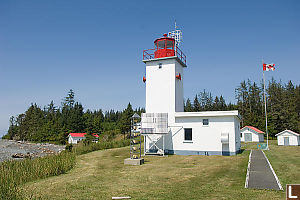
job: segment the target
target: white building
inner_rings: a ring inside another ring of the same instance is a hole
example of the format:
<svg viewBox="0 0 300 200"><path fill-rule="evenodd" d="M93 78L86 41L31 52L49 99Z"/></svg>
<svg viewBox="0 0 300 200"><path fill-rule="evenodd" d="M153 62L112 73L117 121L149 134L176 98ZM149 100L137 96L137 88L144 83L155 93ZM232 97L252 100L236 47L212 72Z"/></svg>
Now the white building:
<svg viewBox="0 0 300 200"><path fill-rule="evenodd" d="M76 144L81 141L85 139L85 135L88 133L70 133L68 136L68 143L71 144ZM98 134L94 133L93 134L94 138L95 136L95 140L92 141L97 143L98 142L98 138L99 138Z"/></svg>
<svg viewBox="0 0 300 200"><path fill-rule="evenodd" d="M297 133L290 130L285 130L275 135L277 138L278 145L291 146L300 146L300 134Z"/></svg>
<svg viewBox="0 0 300 200"><path fill-rule="evenodd" d="M241 141L246 142L264 142L264 132L254 127L250 126L246 126L241 129Z"/></svg>
<svg viewBox="0 0 300 200"><path fill-rule="evenodd" d="M155 153L163 154L165 153L183 155L236 155L240 150L240 117L237 111L219 111L197 112L184 112L184 96L183 91L184 69L186 67L186 59L183 53L174 44L174 39L165 37L155 40L155 46L154 53L145 50L143 60L146 65L146 77L143 78L146 83L146 113L142 115L142 127L141 132L144 136L145 141L144 150L146 154Z"/></svg>

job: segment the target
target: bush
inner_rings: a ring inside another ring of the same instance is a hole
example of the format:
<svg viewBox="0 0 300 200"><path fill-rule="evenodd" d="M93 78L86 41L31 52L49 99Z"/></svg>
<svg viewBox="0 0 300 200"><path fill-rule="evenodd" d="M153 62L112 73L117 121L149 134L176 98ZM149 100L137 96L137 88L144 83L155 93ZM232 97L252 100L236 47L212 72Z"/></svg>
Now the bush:
<svg viewBox="0 0 300 200"><path fill-rule="evenodd" d="M66 151L71 152L72 152L73 145L71 144L67 144L65 148Z"/></svg>

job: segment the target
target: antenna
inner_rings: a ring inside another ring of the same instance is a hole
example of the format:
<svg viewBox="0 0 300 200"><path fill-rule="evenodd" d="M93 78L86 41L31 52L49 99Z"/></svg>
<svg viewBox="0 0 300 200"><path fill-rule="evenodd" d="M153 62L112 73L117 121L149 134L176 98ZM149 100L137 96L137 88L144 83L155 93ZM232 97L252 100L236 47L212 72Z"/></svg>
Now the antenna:
<svg viewBox="0 0 300 200"><path fill-rule="evenodd" d="M176 19L175 21L175 30L168 33L168 37L176 39L175 40L176 46L179 46L182 41L182 31L177 29L178 28L176 23Z"/></svg>

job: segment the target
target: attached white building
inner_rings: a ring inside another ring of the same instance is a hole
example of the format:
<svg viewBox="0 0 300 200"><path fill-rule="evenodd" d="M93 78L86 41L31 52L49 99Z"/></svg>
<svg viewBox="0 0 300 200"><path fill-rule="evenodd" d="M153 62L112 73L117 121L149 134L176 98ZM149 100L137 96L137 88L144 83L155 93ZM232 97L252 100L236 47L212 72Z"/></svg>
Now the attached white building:
<svg viewBox="0 0 300 200"><path fill-rule="evenodd" d="M154 54L145 49L143 61L146 65L146 77L143 78L146 85L146 113L142 113L142 125L141 132L144 136L145 143L144 147L145 154L165 154L163 153L182 155L236 155L240 150L240 117L237 110L231 111L218 111L196 112L184 112L184 98L183 91L184 69L186 67L186 59L183 53L174 45L174 41L170 38L165 37L156 40L155 45Z"/></svg>
<svg viewBox="0 0 300 200"><path fill-rule="evenodd" d="M278 145L291 146L300 146L300 134L297 133L290 130L285 130L275 135L277 138Z"/></svg>
<svg viewBox="0 0 300 200"><path fill-rule="evenodd" d="M264 142L264 132L254 127L250 126L246 126L241 129L241 141L246 142Z"/></svg>
<svg viewBox="0 0 300 200"><path fill-rule="evenodd" d="M85 135L88 133L70 133L68 136L68 143L71 144L76 144L81 141L85 139ZM98 142L98 138L99 138L98 134L94 133L93 134L93 135L96 139L92 142L96 142L96 143Z"/></svg>

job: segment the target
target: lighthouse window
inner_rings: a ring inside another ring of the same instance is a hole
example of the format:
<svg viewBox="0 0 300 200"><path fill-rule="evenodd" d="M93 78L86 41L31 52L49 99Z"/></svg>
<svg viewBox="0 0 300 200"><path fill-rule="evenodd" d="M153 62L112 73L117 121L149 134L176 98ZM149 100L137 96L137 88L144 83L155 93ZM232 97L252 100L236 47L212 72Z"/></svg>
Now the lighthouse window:
<svg viewBox="0 0 300 200"><path fill-rule="evenodd" d="M187 141L191 141L192 139L192 128L185 128L184 131L184 140Z"/></svg>
<svg viewBox="0 0 300 200"><path fill-rule="evenodd" d="M207 119L203 119L203 126L208 126L209 124L209 120Z"/></svg>
<svg viewBox="0 0 300 200"><path fill-rule="evenodd" d="M166 42L167 48L172 48L173 50L174 42L174 41L169 40L167 41Z"/></svg>
<svg viewBox="0 0 300 200"><path fill-rule="evenodd" d="M165 41L164 40L162 41L158 41L157 44L158 48L165 48Z"/></svg>

